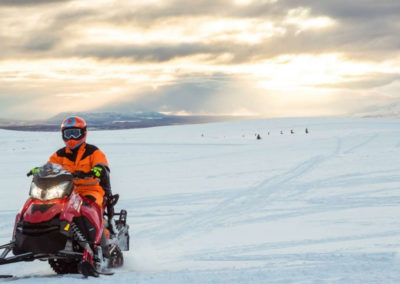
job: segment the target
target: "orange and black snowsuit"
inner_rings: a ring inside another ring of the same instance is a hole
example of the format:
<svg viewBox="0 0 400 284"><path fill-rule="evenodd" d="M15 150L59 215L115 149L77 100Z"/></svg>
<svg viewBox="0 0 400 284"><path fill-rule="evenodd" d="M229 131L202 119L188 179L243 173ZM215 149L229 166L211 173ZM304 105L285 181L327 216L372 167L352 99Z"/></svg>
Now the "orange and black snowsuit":
<svg viewBox="0 0 400 284"><path fill-rule="evenodd" d="M94 166L101 166L105 169L106 173L105 177L101 180L97 178L79 179L74 181L76 192L82 196L90 196L96 199L96 203L102 208L103 202L103 197L106 192L111 192L109 177L109 172L108 163L105 154L95 146L85 143L83 143L79 148L72 150L66 147L60 149L49 158L49 162L58 164L62 166L67 170L72 173L76 171L82 171L86 173L90 171Z"/></svg>

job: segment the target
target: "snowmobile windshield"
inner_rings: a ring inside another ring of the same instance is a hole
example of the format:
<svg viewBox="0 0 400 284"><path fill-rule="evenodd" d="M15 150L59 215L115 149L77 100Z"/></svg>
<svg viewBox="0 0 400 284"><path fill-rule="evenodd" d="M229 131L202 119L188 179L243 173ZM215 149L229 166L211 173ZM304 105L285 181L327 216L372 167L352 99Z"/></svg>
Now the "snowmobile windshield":
<svg viewBox="0 0 400 284"><path fill-rule="evenodd" d="M78 140L82 138L84 134L82 129L78 128L67 128L69 129L65 129L61 132L63 132L63 137L66 141L67 140L73 139Z"/></svg>
<svg viewBox="0 0 400 284"><path fill-rule="evenodd" d="M55 199L60 199L66 197L70 195L72 191L72 187L70 182L63 182L52 187L48 188L42 188L38 186L33 182L32 182L30 190L30 196L35 199L38 199L43 201L47 201Z"/></svg>
<svg viewBox="0 0 400 284"><path fill-rule="evenodd" d="M50 163L43 166L38 173L34 175L31 185L30 192L30 196L35 199L38 199L44 201L55 199L63 198L70 195L73 189L73 178L72 174L67 171L60 166L56 164L50 164Z"/></svg>

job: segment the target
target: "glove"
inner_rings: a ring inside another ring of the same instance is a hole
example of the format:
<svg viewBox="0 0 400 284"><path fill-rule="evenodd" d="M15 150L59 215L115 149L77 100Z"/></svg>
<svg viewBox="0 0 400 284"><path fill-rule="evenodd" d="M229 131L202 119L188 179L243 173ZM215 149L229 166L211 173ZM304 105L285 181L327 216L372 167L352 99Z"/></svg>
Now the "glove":
<svg viewBox="0 0 400 284"><path fill-rule="evenodd" d="M82 171L76 171L72 173L73 177L76 179L84 179L90 177L90 175L87 175L89 174Z"/></svg>
<svg viewBox="0 0 400 284"><path fill-rule="evenodd" d="M114 206L115 206L118 201L119 197L119 195L117 194L115 195L111 195L107 197L107 205L106 203L107 211L107 215L109 222L112 220L115 214ZM109 228L110 228L114 231L112 224L109 224ZM115 231L114 233L116 233Z"/></svg>
<svg viewBox="0 0 400 284"><path fill-rule="evenodd" d="M119 194L114 194L116 195L111 195L107 196L107 204L112 205L110 206L115 206L117 203L119 199Z"/></svg>
<svg viewBox="0 0 400 284"><path fill-rule="evenodd" d="M104 175L103 170L104 170L103 168L98 166L94 166L91 170L91 172L93 175L93 176L101 179Z"/></svg>
<svg viewBox="0 0 400 284"><path fill-rule="evenodd" d="M100 185L103 189L105 191L105 195L108 197L112 197L112 194L110 182L110 171L107 165L101 164L96 164L91 170L90 172L92 176L100 179Z"/></svg>
<svg viewBox="0 0 400 284"><path fill-rule="evenodd" d="M27 173L27 176L29 176L33 175L37 173L41 170L41 167L36 167L32 169Z"/></svg>

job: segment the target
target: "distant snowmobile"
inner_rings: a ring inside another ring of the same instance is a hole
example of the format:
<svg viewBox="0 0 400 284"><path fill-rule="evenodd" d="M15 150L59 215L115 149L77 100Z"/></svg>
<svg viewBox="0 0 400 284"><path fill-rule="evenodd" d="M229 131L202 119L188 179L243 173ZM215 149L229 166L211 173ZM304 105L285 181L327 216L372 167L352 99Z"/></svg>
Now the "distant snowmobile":
<svg viewBox="0 0 400 284"><path fill-rule="evenodd" d="M129 251L129 226L126 222L128 212L124 210L110 215L110 211L105 213L106 206L103 207L100 215L93 211L100 208L85 206L86 200L74 191L73 178L92 175L78 172L72 174L56 164L46 164L39 172L34 174L29 194L30 196L16 217L11 243L0 246L3 251L0 257L0 265L24 261L47 260L57 274L80 273L84 275L97 277L101 274L113 275L108 269L123 266L123 251ZM112 200L106 200L114 205L118 202L118 195L114 195ZM118 219L106 218L113 215L118 216ZM100 220L96 220L96 216L105 216ZM95 234L94 238L90 238L88 234ZM89 239L95 239L94 243L87 241ZM6 257L12 251L14 256ZM91 222L85 221L87 217Z"/></svg>

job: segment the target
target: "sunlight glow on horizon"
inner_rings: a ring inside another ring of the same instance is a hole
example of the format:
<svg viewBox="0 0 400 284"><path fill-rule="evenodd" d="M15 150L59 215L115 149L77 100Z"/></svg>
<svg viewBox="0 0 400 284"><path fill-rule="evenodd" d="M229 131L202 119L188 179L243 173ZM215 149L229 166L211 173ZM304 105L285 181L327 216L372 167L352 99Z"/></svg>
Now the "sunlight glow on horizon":
<svg viewBox="0 0 400 284"><path fill-rule="evenodd" d="M273 99L275 105L280 107L293 105L318 103L323 99L332 96L335 84L349 81L361 74L385 71L398 72L398 67L392 64L383 63L379 64L346 61L338 54L327 54L318 56L304 55L289 55L280 57L260 63L238 66L222 65L204 66L200 62L180 59L175 62L179 72L175 75L169 71L166 75L164 68L170 68L171 62L153 65L132 65L127 63L114 66L102 61L90 60L46 60L47 70L37 70L37 64L44 62L20 61L10 61L0 63L1 70L8 70L9 79L0 72L3 82L30 82L37 87L41 85L45 86L49 79L69 85L55 92L54 101L62 102L61 107L49 107L46 111L60 112L68 104L70 109L76 109L81 111L95 109L115 100L140 93L140 90L150 87L154 89L173 84L179 80L179 74L193 74L197 77L198 72L208 72L230 74L241 77L246 76L252 79L263 90L269 94L266 98L266 103ZM253 111L245 109L223 114L228 115L263 115L258 111ZM269 111L270 115L285 117L286 113ZM184 110L171 112L178 115L191 114ZM86 91L73 85L86 84ZM291 113L299 115L303 112L292 109ZM321 112L308 110L308 114L321 114ZM278 96L273 96L270 92L277 92ZM330 85L325 88L320 86L325 84Z"/></svg>

